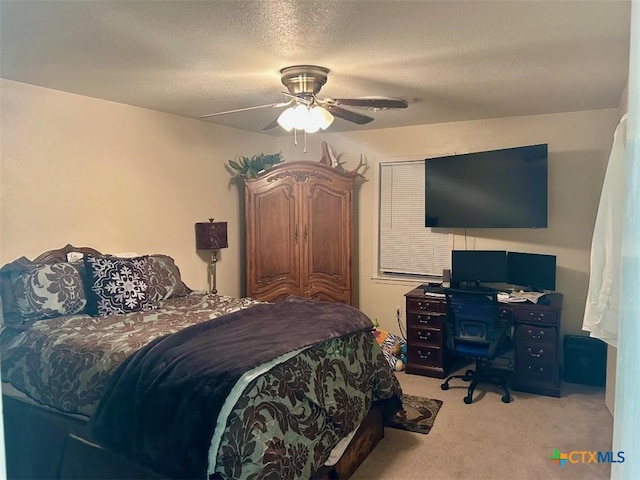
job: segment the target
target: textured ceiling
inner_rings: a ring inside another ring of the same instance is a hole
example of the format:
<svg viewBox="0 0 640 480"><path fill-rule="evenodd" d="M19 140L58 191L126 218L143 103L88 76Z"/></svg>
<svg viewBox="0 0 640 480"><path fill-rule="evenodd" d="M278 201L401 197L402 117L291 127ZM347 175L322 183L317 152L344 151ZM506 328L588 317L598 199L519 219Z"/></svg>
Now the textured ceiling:
<svg viewBox="0 0 640 480"><path fill-rule="evenodd" d="M188 117L283 101L279 69L296 64L318 64L331 70L319 97L395 96L408 100L408 109L374 112L358 110L376 119L361 127L337 118L329 130L335 132L511 116L617 107L627 78L629 60L630 0L390 1L311 1L307 0L205 1L25 1L0 1L0 77ZM278 115L280 110L262 109L213 117L205 121L258 132ZM271 134L287 134L279 127Z"/></svg>

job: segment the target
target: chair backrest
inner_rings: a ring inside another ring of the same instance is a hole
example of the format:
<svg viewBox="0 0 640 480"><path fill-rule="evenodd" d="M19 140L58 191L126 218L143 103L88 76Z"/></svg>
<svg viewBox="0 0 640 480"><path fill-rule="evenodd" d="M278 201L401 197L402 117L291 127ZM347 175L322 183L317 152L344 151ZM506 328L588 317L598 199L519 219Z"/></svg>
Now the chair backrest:
<svg viewBox="0 0 640 480"><path fill-rule="evenodd" d="M455 349L459 344L474 345L478 347L486 347L487 352L493 351L504 336L504 325L499 313L499 306L496 292L450 289L446 289L445 293L447 304L447 322L453 334L453 345Z"/></svg>

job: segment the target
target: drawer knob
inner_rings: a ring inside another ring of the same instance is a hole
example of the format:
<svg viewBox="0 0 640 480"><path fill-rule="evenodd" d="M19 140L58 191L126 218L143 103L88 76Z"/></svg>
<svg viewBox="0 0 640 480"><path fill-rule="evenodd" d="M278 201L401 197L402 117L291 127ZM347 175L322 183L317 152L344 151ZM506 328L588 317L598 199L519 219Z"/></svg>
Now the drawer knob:
<svg viewBox="0 0 640 480"><path fill-rule="evenodd" d="M418 322L422 324L429 324L430 322L430 318L429 316L425 316L419 315L418 318Z"/></svg>
<svg viewBox="0 0 640 480"><path fill-rule="evenodd" d="M426 340L430 339L431 335L431 332L428 332L424 333L420 331L418 331L418 337L422 340Z"/></svg>
<svg viewBox="0 0 640 480"><path fill-rule="evenodd" d="M544 318L544 313L539 313L537 314L533 312L530 312L529 315L531 318L536 317L540 319Z"/></svg>
<svg viewBox="0 0 640 480"><path fill-rule="evenodd" d="M421 359L429 359L431 355L431 353L432 352L428 351L425 353L423 353L421 349L420 351L419 349L418 354Z"/></svg>
<svg viewBox="0 0 640 480"><path fill-rule="evenodd" d="M425 310L429 309L430 305L429 301L424 303L419 301L417 304L417 307L420 309Z"/></svg>
<svg viewBox="0 0 640 480"><path fill-rule="evenodd" d="M543 367L539 367L536 369L535 369L530 365L529 364L528 368L531 373L535 375L538 375L543 373L544 372L544 368Z"/></svg>
<svg viewBox="0 0 640 480"><path fill-rule="evenodd" d="M539 334L534 334L534 332L530 329L529 328L527 332L530 337L534 339L540 339L544 337L544 331L541 330L537 333Z"/></svg>
<svg viewBox="0 0 640 480"><path fill-rule="evenodd" d="M531 357L535 357L537 358L541 357L544 352L543 349L538 349L538 353L533 353L533 351L529 346L528 350L528 354L529 353Z"/></svg>

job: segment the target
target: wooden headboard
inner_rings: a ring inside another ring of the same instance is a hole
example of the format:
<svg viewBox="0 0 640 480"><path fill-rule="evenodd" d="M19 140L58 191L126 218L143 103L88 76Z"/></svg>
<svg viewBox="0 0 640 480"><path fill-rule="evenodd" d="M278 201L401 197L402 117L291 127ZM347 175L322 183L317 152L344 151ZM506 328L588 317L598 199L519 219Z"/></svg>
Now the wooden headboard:
<svg viewBox="0 0 640 480"><path fill-rule="evenodd" d="M72 252L76 252L84 254L88 254L98 256L102 256L102 253L90 247L76 247L70 244L68 244L60 249L50 250L45 252L37 256L33 261L33 263L56 263L69 261L67 259L67 255Z"/></svg>

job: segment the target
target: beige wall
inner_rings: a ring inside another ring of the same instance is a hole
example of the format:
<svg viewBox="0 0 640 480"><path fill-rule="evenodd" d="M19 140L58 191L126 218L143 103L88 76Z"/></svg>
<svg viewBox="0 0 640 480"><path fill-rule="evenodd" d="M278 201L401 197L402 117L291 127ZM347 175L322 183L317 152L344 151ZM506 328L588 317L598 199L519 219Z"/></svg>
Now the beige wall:
<svg viewBox="0 0 640 480"><path fill-rule="evenodd" d="M557 290L564 294L562 333L580 334L588 281L590 245L601 186L618 114L616 109L594 111L496 119L414 127L309 136L307 140L307 154L302 152L303 142L295 148L292 137L280 137L279 148L286 160L306 159L316 161L320 155L320 142L326 141L336 153L344 152L348 168L354 168L362 154L367 160L370 168L364 173L368 180L361 185L358 201L358 246L357 250L359 307L369 316L377 319L383 328L398 332L394 314L396 306L401 304L404 318L404 294L419 282L399 283L383 282L375 278L376 226L375 190L376 186L375 165L378 160L392 158L418 158L539 143L549 143L549 227L545 229L469 229L465 239L464 230L453 230L455 248L482 249L502 249L557 255Z"/></svg>
<svg viewBox="0 0 640 480"><path fill-rule="evenodd" d="M229 248L221 251L218 267L218 291L223 294L240 295L240 232L239 195L236 187L229 188L230 174L223 168L228 159L264 151L275 151L276 142L273 138L143 109L1 79L1 101L0 258L2 264L24 255L30 258L46 250L63 246L67 243L94 247L104 252L136 251L142 253L166 253L175 258L187 284L195 289L207 289L207 253L195 251L194 224L212 217L229 223Z"/></svg>
<svg viewBox="0 0 640 480"><path fill-rule="evenodd" d="M390 158L416 158L537 143L549 143L550 187L549 229L527 229L467 230L467 248L495 248L555 254L558 258L557 289L564 294L563 333L579 333L588 282L590 241L604 172L618 115L615 109L332 134L309 135L305 155L302 137L294 147L292 135L276 138L212 125L207 123L1 79L2 118L0 200L0 264L24 255L32 257L43 251L69 243L92 246L106 252L130 251L167 253L175 258L191 288L206 288L206 254L195 252L193 224L211 217L229 222L229 248L222 251L218 268L218 288L221 293L239 296L241 288L239 191L229 185L230 174L223 168L228 158L281 150L286 161L320 159L320 142L324 140L353 168L362 154L369 165L359 191L357 205L358 243L354 259L358 274L357 291L360 308L387 329L397 331L394 315L396 305L404 305L404 293L416 283L389 283L375 279L375 162ZM464 231L455 231L454 247L465 248Z"/></svg>

